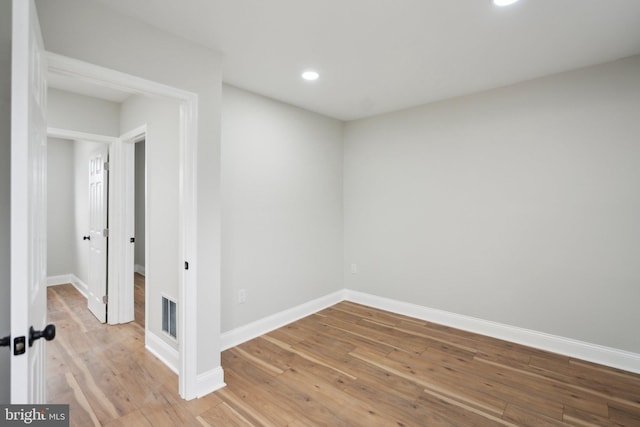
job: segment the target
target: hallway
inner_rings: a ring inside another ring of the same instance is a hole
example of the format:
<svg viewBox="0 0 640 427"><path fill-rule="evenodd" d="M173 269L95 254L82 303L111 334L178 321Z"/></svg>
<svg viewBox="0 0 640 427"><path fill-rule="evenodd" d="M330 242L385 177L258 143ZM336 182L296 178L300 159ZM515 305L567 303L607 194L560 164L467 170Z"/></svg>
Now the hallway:
<svg viewBox="0 0 640 427"><path fill-rule="evenodd" d="M178 394L178 377L161 362L144 348L144 276L135 275L135 321L127 324L109 326L99 323L87 308L87 301L71 284L48 287L48 314L50 322L56 325L57 337L47 344L47 390L49 403L70 403L70 426L148 426L203 425L195 419L221 401L214 395L190 402L183 401Z"/></svg>

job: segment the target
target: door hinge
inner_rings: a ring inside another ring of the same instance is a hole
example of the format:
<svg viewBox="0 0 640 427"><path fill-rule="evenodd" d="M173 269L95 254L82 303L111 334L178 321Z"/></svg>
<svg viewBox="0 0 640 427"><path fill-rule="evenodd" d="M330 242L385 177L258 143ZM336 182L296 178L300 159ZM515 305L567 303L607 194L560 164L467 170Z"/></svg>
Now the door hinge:
<svg viewBox="0 0 640 427"><path fill-rule="evenodd" d="M104 162L103 167L103 168L105 171L109 171L109 162Z"/></svg>
<svg viewBox="0 0 640 427"><path fill-rule="evenodd" d="M105 295L102 298L102 303L104 304L108 304L108 297L109 296Z"/></svg>
<svg viewBox="0 0 640 427"><path fill-rule="evenodd" d="M105 237L109 237L109 230L110 229L106 228L104 229L103 230L103 236Z"/></svg>

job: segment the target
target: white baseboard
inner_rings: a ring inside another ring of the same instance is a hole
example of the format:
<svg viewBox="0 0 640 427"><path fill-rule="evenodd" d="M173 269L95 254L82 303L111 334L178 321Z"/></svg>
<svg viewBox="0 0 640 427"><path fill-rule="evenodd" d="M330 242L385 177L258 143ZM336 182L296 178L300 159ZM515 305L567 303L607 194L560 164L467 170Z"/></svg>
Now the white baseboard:
<svg viewBox="0 0 640 427"><path fill-rule="evenodd" d="M345 299L345 291L342 290L308 302L253 322L246 325L221 334L221 349L224 350L233 347L262 335L300 319L324 309Z"/></svg>
<svg viewBox="0 0 640 427"><path fill-rule="evenodd" d="M145 348L149 351L161 361L170 369L175 373L179 375L179 370L178 368L180 359L179 352L151 331L147 330L145 332Z"/></svg>
<svg viewBox="0 0 640 427"><path fill-rule="evenodd" d="M143 275L141 276L145 276L145 266L139 265L140 264L135 264L134 267L134 272Z"/></svg>
<svg viewBox="0 0 640 427"><path fill-rule="evenodd" d="M342 301L345 300L431 322L516 343L567 356L640 374L640 354L572 339L467 316L355 291L345 289L303 304L221 334L221 349L225 350L250 340Z"/></svg>
<svg viewBox="0 0 640 427"><path fill-rule="evenodd" d="M59 285L73 283L73 281L75 277L73 274L66 274L62 275L52 276L47 277L47 286L57 286Z"/></svg>
<svg viewBox="0 0 640 427"><path fill-rule="evenodd" d="M222 367L218 367L216 368L201 374L197 375L196 393L196 397L199 398L211 393L226 386L224 379L224 373Z"/></svg>
<svg viewBox="0 0 640 427"><path fill-rule="evenodd" d="M86 299L88 292L88 285L86 284L73 274L64 274L66 275L51 276L47 277L47 286L55 286L65 284L72 284Z"/></svg>
<svg viewBox="0 0 640 427"><path fill-rule="evenodd" d="M571 357L636 373L640 373L640 354L594 344L535 331L471 317L372 295L355 291L347 290L345 300L435 323L508 341Z"/></svg>

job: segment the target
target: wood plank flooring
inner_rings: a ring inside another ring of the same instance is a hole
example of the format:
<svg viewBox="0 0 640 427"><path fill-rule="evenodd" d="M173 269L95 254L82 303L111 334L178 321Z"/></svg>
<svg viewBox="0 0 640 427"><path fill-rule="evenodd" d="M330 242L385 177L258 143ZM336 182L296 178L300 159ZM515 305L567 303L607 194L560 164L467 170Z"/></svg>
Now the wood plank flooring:
<svg viewBox="0 0 640 427"><path fill-rule="evenodd" d="M99 324L86 309L86 301L70 284L49 288L49 315L58 328L57 339L49 343L48 392L51 403L71 403L71 425L142 426L417 426L640 426L640 375L633 374L346 302L341 303L224 352L222 358L227 387L201 399L185 402L178 396L177 376L144 349L144 328L138 319L128 325L108 326Z"/></svg>

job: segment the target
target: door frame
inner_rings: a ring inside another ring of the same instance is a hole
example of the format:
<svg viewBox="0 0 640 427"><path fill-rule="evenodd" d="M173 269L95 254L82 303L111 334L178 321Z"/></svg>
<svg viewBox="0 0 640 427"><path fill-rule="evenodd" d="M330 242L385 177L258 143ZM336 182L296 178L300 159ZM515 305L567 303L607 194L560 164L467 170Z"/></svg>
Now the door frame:
<svg viewBox="0 0 640 427"><path fill-rule="evenodd" d="M198 98L197 94L118 71L109 69L47 51L48 71L60 74L100 86L108 87L135 94L178 101L180 105L179 170L179 257L176 261L182 273L179 277L178 307L179 335L179 392L182 398L189 400L198 397L197 358L197 259L197 182ZM110 238L110 245L114 251L114 259L122 263L127 252L123 246L129 244L128 231L122 222L127 220L125 207L118 196L110 201L117 206L110 206L110 227L114 231ZM118 138L109 151L114 166L110 172L110 190L111 194L124 194L133 190L126 185L126 150L122 139ZM119 321L122 309L132 304L128 297L128 292L121 277L123 270L118 269L115 277L110 273L109 293L109 317L112 318L112 308L118 308L118 312L113 313ZM189 262L189 270L184 269L185 262Z"/></svg>
<svg viewBox="0 0 640 427"><path fill-rule="evenodd" d="M110 168L113 164L112 159L120 139L116 137L58 128L47 127L47 138L55 138L67 140L103 143L108 145ZM109 303L107 306L107 312L108 324L112 325L120 323L124 323L118 315L117 305L111 308L111 299L115 297L112 293L112 282L114 275L120 268L116 261L116 253L110 239L107 249L107 284ZM110 219L115 215L114 207L117 207L118 202L112 203L116 198L117 193L114 193L112 177L113 173L109 172L107 176L108 186L108 207L107 214ZM110 232L114 231L110 221L109 226ZM82 292L88 291L83 288Z"/></svg>
<svg viewBox="0 0 640 427"><path fill-rule="evenodd" d="M147 131L147 125L145 124L124 133L119 137L122 142L123 175L125 191L122 196L123 206L123 225L126 236L136 237L135 223L135 187L130 184L135 181L135 143L146 139ZM120 264L124 271L132 273L124 277L123 288L124 292L119 301L120 314L131 321L135 318L134 295L134 271L135 245L128 244L123 248L122 257ZM146 321L149 317L149 292L146 291L148 283L145 279L145 341L150 324ZM146 169L145 172L145 224L149 224L149 210L147 205L146 186ZM145 230L145 260L149 258L148 234ZM145 269L145 276L148 276L149 265Z"/></svg>

